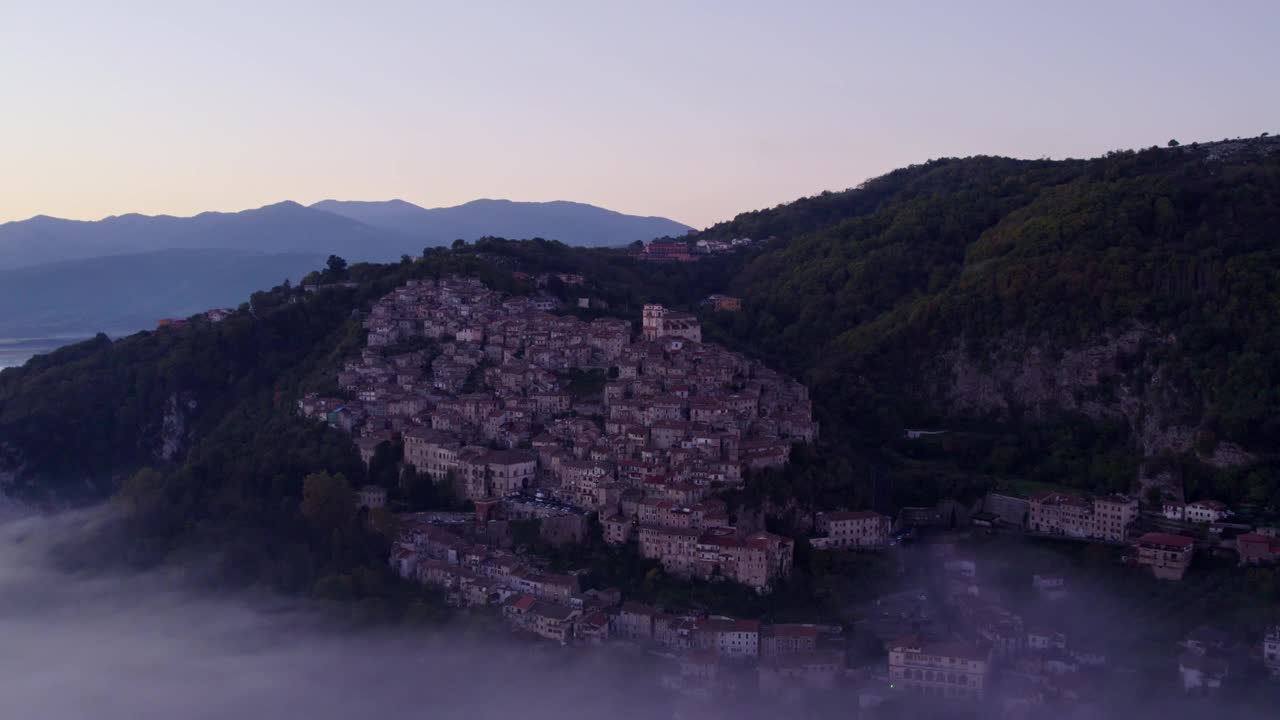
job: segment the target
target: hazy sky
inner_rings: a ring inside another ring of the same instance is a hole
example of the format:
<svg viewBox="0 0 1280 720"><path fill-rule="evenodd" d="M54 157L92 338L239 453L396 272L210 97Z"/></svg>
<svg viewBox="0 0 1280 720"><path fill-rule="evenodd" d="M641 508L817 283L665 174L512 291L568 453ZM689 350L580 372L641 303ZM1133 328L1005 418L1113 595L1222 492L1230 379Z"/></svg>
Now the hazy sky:
<svg viewBox="0 0 1280 720"><path fill-rule="evenodd" d="M1280 2L874 2L834 1L464 2L59 2L55 0L0 0L0 221L44 214L91 219L122 212L189 214L208 209L233 210L286 200L402 198L431 207L482 197L585 201L632 213L665 215L698 226L825 189L842 189L898 166L935 157L985 153L1032 157L1087 156L1117 148L1280 132L1280 100L1274 72L1280 65Z"/></svg>

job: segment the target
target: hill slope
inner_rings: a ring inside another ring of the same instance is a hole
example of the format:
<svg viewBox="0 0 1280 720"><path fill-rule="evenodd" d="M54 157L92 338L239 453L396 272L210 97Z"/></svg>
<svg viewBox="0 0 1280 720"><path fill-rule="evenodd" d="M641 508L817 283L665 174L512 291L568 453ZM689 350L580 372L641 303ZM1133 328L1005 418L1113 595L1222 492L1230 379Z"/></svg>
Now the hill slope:
<svg viewBox="0 0 1280 720"><path fill-rule="evenodd" d="M400 200L369 202L324 200L310 207L344 216L368 225L405 234L430 245L445 245L458 238L472 240L486 236L521 238L543 237L578 246L615 246L671 235L684 235L690 227L665 218L628 215L586 204L562 201L550 202L516 202L505 200L482 199L451 207L428 209Z"/></svg>
<svg viewBox="0 0 1280 720"><path fill-rule="evenodd" d="M809 379L835 427L852 428L868 443L884 443L913 423L965 428L978 421L1023 427L1083 418L1097 427L1115 428L1149 475L1160 474L1161 460L1191 454L1216 468L1248 464L1280 444L1280 330L1274 321L1280 306L1280 143L1271 138L1245 142L1115 153L1090 161L1020 161L994 157L941 160L891 173L854 190L828 194L738 218L706 232L780 237L737 276L731 289L748 300L743 314L723 323L722 332ZM1100 467L1084 463L1060 470L1054 480L1129 489L1132 466ZM1015 458L1054 450L1025 444L1000 451ZM1076 446L1082 461L1103 451ZM1029 466L991 461L986 469Z"/></svg>

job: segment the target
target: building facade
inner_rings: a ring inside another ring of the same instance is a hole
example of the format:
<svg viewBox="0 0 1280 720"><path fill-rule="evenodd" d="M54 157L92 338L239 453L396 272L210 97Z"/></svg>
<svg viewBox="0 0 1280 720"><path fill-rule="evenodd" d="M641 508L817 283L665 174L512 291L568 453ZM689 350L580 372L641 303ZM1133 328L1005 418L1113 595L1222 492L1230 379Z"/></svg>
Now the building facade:
<svg viewBox="0 0 1280 720"><path fill-rule="evenodd" d="M645 340L653 341L666 337L674 337L701 343L702 337L700 324L696 317L691 314L671 311L661 305L655 304L644 305L642 312L642 335Z"/></svg>
<svg viewBox="0 0 1280 720"><path fill-rule="evenodd" d="M1280 625L1271 627L1264 637L1263 646L1263 660L1266 667L1270 672L1273 677L1280 678Z"/></svg>
<svg viewBox="0 0 1280 720"><path fill-rule="evenodd" d="M977 701L984 698L991 655L987 649L962 643L928 643L916 638L907 638L890 644L889 649L889 678L892 685L910 692L940 698Z"/></svg>
<svg viewBox="0 0 1280 720"><path fill-rule="evenodd" d="M1227 518L1230 514L1229 508L1223 503L1212 500L1202 500L1185 505L1185 520L1189 522L1208 524L1221 521Z"/></svg>
<svg viewBox="0 0 1280 720"><path fill-rule="evenodd" d="M891 530L892 521L889 517L871 511L821 512L817 518L817 528L826 535L814 547L829 548L872 547L885 545L888 541Z"/></svg>
<svg viewBox="0 0 1280 720"><path fill-rule="evenodd" d="M1107 496L1090 499L1068 493L1048 491L1031 498L1028 525L1028 529L1034 532L1085 539L1094 539L1115 542L1125 542L1128 528L1138 516L1139 506L1137 499L1120 495Z"/></svg>
<svg viewBox="0 0 1280 720"><path fill-rule="evenodd" d="M1194 540L1188 537L1161 533L1147 533L1138 539L1135 544L1137 552L1136 561L1139 565L1150 567L1156 577L1162 579L1181 580L1189 566L1193 555Z"/></svg>

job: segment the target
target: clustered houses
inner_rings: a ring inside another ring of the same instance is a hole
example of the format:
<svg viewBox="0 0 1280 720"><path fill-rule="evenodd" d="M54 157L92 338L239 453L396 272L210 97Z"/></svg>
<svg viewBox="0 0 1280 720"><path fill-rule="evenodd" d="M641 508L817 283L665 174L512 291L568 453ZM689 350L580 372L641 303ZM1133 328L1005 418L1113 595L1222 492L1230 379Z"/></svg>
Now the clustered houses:
<svg viewBox="0 0 1280 720"><path fill-rule="evenodd" d="M825 535L823 537L811 539L811 546L817 549L842 549L864 547L883 547L888 542L892 524L890 517L871 511L841 511L833 512L819 513L816 519L817 530Z"/></svg>
<svg viewBox="0 0 1280 720"><path fill-rule="evenodd" d="M1114 542L1125 542L1128 527L1138 518L1139 506L1137 499L1121 495L1088 498L1061 492L1049 491L1034 496L1030 502L1028 529L1034 532L1080 538L1096 539Z"/></svg>
<svg viewBox="0 0 1280 720"><path fill-rule="evenodd" d="M614 637L661 648L678 656L678 674L664 677L664 685L687 694L706 696L724 687L725 669L755 668L760 689L769 692L787 689L820 689L832 687L836 679L846 672L840 627L808 624L770 624L721 616L674 615L628 601L610 617Z"/></svg>
<svg viewBox="0 0 1280 720"><path fill-rule="evenodd" d="M1273 679L1280 679L1280 625L1271 625L1263 629L1260 648L1257 644L1240 642L1241 638L1219 626L1205 625L1195 629L1179 643L1178 669L1184 691L1191 694L1214 695L1223 690L1232 674L1241 672L1246 666L1256 662L1260 653L1263 667Z"/></svg>
<svg viewBox="0 0 1280 720"><path fill-rule="evenodd" d="M759 621L693 613L669 613L635 602L622 602L618 591L582 591L577 575L545 572L532 565L533 559L501 548L501 520L513 511L502 501L481 504L476 513L420 513L401 516L404 529L392 552L390 563L402 577L443 590L453 606L496 608L511 629L563 644L593 645L609 641L629 642L662 649L680 656L681 674L672 679L678 690L714 686L714 671L723 662L741 669L756 666L762 689L828 688L845 670L841 627L809 624L764 624ZM693 684L689 671L701 679Z"/></svg>
<svg viewBox="0 0 1280 720"><path fill-rule="evenodd" d="M793 443L812 442L817 432L806 387L738 354L702 342L697 318L652 304L644 308L640 341L633 342L629 322L602 318L590 322L549 313L554 300L499 295L473 279L413 280L376 302L366 318L367 346L338 373L344 399L309 396L298 402L301 413L352 432L367 463L384 440L402 437L405 463L438 482L450 482L463 497L476 502L536 494L542 498L600 515L610 542L626 542L638 535L645 556L660 559L669 571L686 576L730 579L764 591L790 570L792 542L767 533L739 533L731 528L722 507L704 504L715 490L740 485L745 471L785 465ZM571 371L596 371L609 377L600 395L570 395L566 380Z"/></svg>
<svg viewBox="0 0 1280 720"><path fill-rule="evenodd" d="M591 609L595 598L582 592L576 575L544 573L529 565L525 559L502 547L509 544L506 521L497 519L492 508L485 507L485 517L464 513L428 513L403 516L404 529L392 552L390 562L401 576L445 591L451 605L462 607L501 606L504 619L514 627L558 642L568 642L573 636L572 622Z"/></svg>
<svg viewBox="0 0 1280 720"><path fill-rule="evenodd" d="M987 588L977 560L954 555L955 547L940 543L931 550L949 589L939 596L952 622L944 624L928 622L915 616L909 623L893 622L868 628L885 642L888 653L885 681L893 690L937 701L959 704L981 701L1002 710L1005 717L1027 717L1050 705L1070 705L1096 694L1108 659L1105 649L1097 644L1071 643L1060 628L1027 622L1022 615L1003 604L1004 595ZM1050 599L1041 596L1042 608L1027 606L1023 609L1052 622L1056 612ZM901 612L901 604L891 596L881 599L896 606L888 612L896 618ZM925 599L914 591L906 595Z"/></svg>
<svg viewBox="0 0 1280 720"><path fill-rule="evenodd" d="M1185 692L1204 695L1218 693L1223 687L1223 683L1229 675L1241 648L1228 634L1213 626L1201 626L1192 631L1179 645L1182 650L1178 657L1178 672Z"/></svg>
<svg viewBox="0 0 1280 720"><path fill-rule="evenodd" d="M726 253L750 246L757 241L745 237L726 240L700 239L694 242L693 251L694 255L709 255Z"/></svg>
<svg viewBox="0 0 1280 720"><path fill-rule="evenodd" d="M658 560L667 571L680 577L706 579L725 579L749 586L760 592L769 591L776 581L790 575L795 543L791 539L765 532L742 533L730 527L688 528L641 524L639 531L639 548L641 556Z"/></svg>

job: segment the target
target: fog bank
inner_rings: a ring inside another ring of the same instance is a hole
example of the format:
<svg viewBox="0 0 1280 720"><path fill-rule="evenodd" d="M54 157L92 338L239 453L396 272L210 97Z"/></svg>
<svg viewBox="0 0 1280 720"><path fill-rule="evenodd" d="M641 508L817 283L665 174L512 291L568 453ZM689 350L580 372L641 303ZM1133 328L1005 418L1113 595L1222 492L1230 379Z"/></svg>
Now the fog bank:
<svg viewBox="0 0 1280 720"><path fill-rule="evenodd" d="M363 717L391 720L402 718L573 718L602 717L641 718L670 716L656 701L649 705L635 702L645 695L622 680L621 668L594 662L571 650L491 641L462 643L456 636L415 631L342 631L328 628L322 615L305 605L240 596L212 599L183 588L176 574L152 573L129 576L69 576L52 567L49 554L55 539L93 520L92 515L74 514L51 518L0 520L0 717L52 720L220 719L234 717L333 719Z"/></svg>

